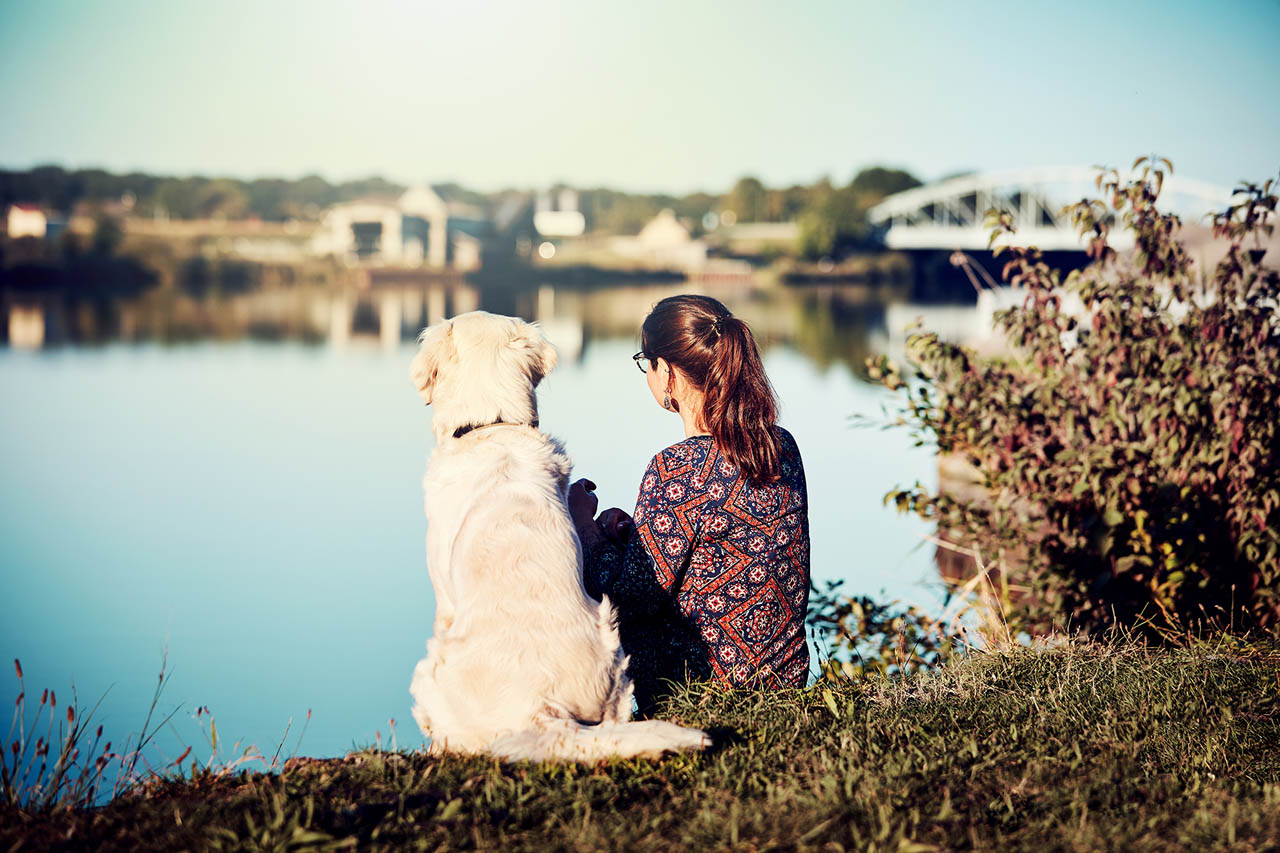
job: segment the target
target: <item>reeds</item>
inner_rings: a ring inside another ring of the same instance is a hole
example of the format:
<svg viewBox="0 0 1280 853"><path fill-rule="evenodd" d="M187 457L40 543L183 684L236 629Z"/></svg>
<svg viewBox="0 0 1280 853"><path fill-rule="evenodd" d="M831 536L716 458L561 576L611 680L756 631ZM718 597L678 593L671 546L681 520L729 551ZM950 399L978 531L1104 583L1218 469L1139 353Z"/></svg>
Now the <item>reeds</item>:
<svg viewBox="0 0 1280 853"><path fill-rule="evenodd" d="M146 762L144 751L161 728L175 715L177 708L152 727L166 680L167 659L163 660L155 691L140 733L128 737L119 751L114 751L112 741L103 742L104 726L91 724L107 693L86 711L82 710L73 684L71 703L59 714L56 691L44 688L32 719L28 723L26 689L21 662L15 658L14 667L19 689L0 767L0 805L38 811L61 807L84 808L118 796L150 775L162 774L179 766L192 751L189 746L179 757L155 770ZM104 790L104 782L109 781L109 790Z"/></svg>
<svg viewBox="0 0 1280 853"><path fill-rule="evenodd" d="M161 697L170 677L166 651L141 730L128 736L117 752L110 741L103 742L104 728L91 723L106 696L105 692L89 710L82 710L73 684L71 704L59 713L55 690L44 689L31 720L27 719L28 708L23 669L18 659L13 660L19 690L0 762L0 806L35 812L59 808L88 808L189 774L190 779L219 780L242 771L255 762L268 772L279 771L297 754L311 718L310 708L290 754L281 761L282 751L292 728L292 717L270 761L253 744L244 748L238 740L229 749L220 737L214 717L208 706L197 707L194 718L208 746L206 759L192 758L193 745L186 745L175 759L159 755L154 743L157 733L169 726L182 707L160 714ZM190 756L192 761L184 773L184 764Z"/></svg>

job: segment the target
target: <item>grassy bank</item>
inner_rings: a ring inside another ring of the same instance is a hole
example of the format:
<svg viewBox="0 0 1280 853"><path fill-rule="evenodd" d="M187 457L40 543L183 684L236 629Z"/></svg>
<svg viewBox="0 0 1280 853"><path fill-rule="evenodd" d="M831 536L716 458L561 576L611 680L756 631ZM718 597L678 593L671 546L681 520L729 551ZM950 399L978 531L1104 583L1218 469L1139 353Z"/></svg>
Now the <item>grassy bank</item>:
<svg viewBox="0 0 1280 853"><path fill-rule="evenodd" d="M876 850L983 849L1273 849L1280 844L1280 649L1169 651L1096 647L978 655L905 682L852 684L769 695L694 689L672 702L666 716L691 724L732 727L739 737L711 755L588 766L503 766L491 761L368 751L333 760L294 759L281 774L218 778L214 774L156 784L95 811L0 814L0 846L9 849L285 849L358 847L362 849L779 849Z"/></svg>

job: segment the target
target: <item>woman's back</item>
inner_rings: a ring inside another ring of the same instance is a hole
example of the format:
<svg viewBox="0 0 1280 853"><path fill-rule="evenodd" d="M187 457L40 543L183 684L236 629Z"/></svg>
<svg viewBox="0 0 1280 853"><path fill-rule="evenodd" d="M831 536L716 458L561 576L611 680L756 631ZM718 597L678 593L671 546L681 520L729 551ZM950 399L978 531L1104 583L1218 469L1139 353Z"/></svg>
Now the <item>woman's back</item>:
<svg viewBox="0 0 1280 853"><path fill-rule="evenodd" d="M633 657L631 669L642 709L661 691L661 681L681 674L739 685L804 686L809 668L803 625L809 590L809 539L805 477L798 448L787 430L774 426L779 448L780 478L774 483L752 484L707 435L691 436L653 457L643 478L634 516L635 534L625 550L608 545L591 549L585 565L588 586L594 594L609 594L618 608L624 649Z"/></svg>

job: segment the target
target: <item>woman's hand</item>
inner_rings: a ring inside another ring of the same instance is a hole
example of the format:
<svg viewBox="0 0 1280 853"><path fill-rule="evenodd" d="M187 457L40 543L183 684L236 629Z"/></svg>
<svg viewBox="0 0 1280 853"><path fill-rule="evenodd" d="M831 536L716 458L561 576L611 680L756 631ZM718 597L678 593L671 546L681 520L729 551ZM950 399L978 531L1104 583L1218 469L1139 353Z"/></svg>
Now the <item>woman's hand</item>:
<svg viewBox="0 0 1280 853"><path fill-rule="evenodd" d="M598 506L598 499L593 492L596 488L596 484L588 479L583 478L574 482L570 487L568 493L568 508L571 519L576 527L581 531L588 526L595 526L595 516Z"/></svg>
<svg viewBox="0 0 1280 853"><path fill-rule="evenodd" d="M634 531L634 522L631 516L622 509L614 507L606 510L596 519L606 538L619 545L625 546Z"/></svg>

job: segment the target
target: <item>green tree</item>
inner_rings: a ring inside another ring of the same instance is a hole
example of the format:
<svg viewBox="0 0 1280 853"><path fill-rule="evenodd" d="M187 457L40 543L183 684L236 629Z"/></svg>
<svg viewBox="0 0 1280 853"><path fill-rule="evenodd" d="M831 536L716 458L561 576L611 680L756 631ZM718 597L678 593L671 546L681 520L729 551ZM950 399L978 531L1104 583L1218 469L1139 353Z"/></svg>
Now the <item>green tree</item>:
<svg viewBox="0 0 1280 853"><path fill-rule="evenodd" d="M765 203L765 220L773 222L789 222L794 220L811 204L813 189L802 185L794 185L784 189L768 190Z"/></svg>
<svg viewBox="0 0 1280 853"><path fill-rule="evenodd" d="M114 217L99 215L96 219L90 246L91 251L96 254L106 256L114 255L122 242L124 235L120 225Z"/></svg>
<svg viewBox="0 0 1280 853"><path fill-rule="evenodd" d="M290 182L280 179L257 179L247 183L244 187L249 211L265 220L277 221L289 218L289 213L287 207Z"/></svg>
<svg viewBox="0 0 1280 853"><path fill-rule="evenodd" d="M843 255L857 247L865 241L869 232L865 208L850 187L823 192L816 203L802 214L798 220L797 252L803 257L811 259Z"/></svg>
<svg viewBox="0 0 1280 853"><path fill-rule="evenodd" d="M764 220L766 213L766 189L756 177L747 176L738 180L723 201L723 210L733 212L738 222L755 222Z"/></svg>
<svg viewBox="0 0 1280 853"><path fill-rule="evenodd" d="M671 204L662 204L663 200L670 201L669 197L634 195L604 188L582 191L580 201L588 218L588 224L591 229L616 234L635 234L665 207Z"/></svg>
<svg viewBox="0 0 1280 853"><path fill-rule="evenodd" d="M249 210L249 198L239 182L226 179L215 179L204 184L196 190L192 202L196 215L203 218L236 219L244 217Z"/></svg>
<svg viewBox="0 0 1280 853"><path fill-rule="evenodd" d="M671 206L679 218L687 220L693 223L693 233L697 234L701 232L703 216L714 210L720 202L721 197L703 192L695 192L674 200Z"/></svg>
<svg viewBox="0 0 1280 853"><path fill-rule="evenodd" d="M157 188L154 197L154 206L162 209L168 216L178 219L188 219L195 218L196 214L195 196L197 179L171 179L164 180Z"/></svg>
<svg viewBox="0 0 1280 853"><path fill-rule="evenodd" d="M867 245L870 237L870 228L866 214L868 209L890 194L921 185L919 181L907 172L872 166L859 172L848 186L838 189L832 187L829 180L824 179L808 189L808 204L797 218L798 229L796 251L800 256L810 259L840 256Z"/></svg>
<svg viewBox="0 0 1280 853"><path fill-rule="evenodd" d="M889 195L919 186L922 182L906 171L876 166L859 171L851 183L850 188L861 206L865 209L875 205Z"/></svg>

